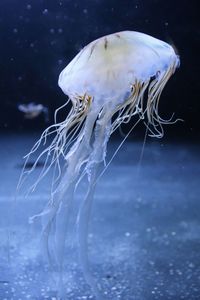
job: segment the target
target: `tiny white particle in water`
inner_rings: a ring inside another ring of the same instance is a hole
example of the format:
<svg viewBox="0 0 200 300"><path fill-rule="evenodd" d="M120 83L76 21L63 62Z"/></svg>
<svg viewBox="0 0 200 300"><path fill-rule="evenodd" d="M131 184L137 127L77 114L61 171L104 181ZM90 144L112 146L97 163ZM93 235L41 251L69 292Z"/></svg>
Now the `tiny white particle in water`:
<svg viewBox="0 0 200 300"><path fill-rule="evenodd" d="M44 9L43 12L44 15L48 14L48 9Z"/></svg>
<svg viewBox="0 0 200 300"><path fill-rule="evenodd" d="M128 233L127 231L125 234L126 237L129 237L130 235L129 231Z"/></svg>
<svg viewBox="0 0 200 300"><path fill-rule="evenodd" d="M170 275L173 275L174 274L174 270L172 269L170 269L169 272Z"/></svg>
<svg viewBox="0 0 200 300"><path fill-rule="evenodd" d="M56 44L56 41L54 40L50 42L51 47L52 46Z"/></svg>
<svg viewBox="0 0 200 300"><path fill-rule="evenodd" d="M194 268L194 264L193 263L189 263L189 267L192 268Z"/></svg>
<svg viewBox="0 0 200 300"><path fill-rule="evenodd" d="M178 269L176 270L177 274L181 276L183 274L181 270Z"/></svg>
<svg viewBox="0 0 200 300"><path fill-rule="evenodd" d="M31 10L32 7L29 3L27 6L27 10Z"/></svg>
<svg viewBox="0 0 200 300"><path fill-rule="evenodd" d="M156 264L152 261L149 261L149 263L152 267L153 266Z"/></svg>

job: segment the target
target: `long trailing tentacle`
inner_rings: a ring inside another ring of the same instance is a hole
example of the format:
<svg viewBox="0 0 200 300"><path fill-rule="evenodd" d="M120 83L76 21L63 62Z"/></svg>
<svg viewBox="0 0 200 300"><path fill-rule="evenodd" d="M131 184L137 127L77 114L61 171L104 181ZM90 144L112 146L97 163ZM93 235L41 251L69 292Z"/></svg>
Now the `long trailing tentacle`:
<svg viewBox="0 0 200 300"><path fill-rule="evenodd" d="M35 144L32 148L30 152L25 156L26 159L18 183L17 190L19 190L22 185L29 175L33 172L37 165L40 159L44 156L46 156L44 166L41 171L37 181L33 186L29 189L28 194L35 189L37 185L50 169L52 165L56 162L62 157L64 157L64 153L68 150L71 143L77 138L76 134L83 124L86 118L89 109L91 105L91 97L85 95L82 97L77 97L76 100L73 100L73 106L65 120L59 123L54 124L48 127L42 134L39 140ZM41 145L45 146L47 141L47 137L54 134L56 135L50 145L45 148L38 156L31 169L26 170L27 163L29 162L31 156L38 150ZM67 101L62 107L57 109L55 113L55 120L57 120L57 114L59 110L67 105L69 101Z"/></svg>
<svg viewBox="0 0 200 300"><path fill-rule="evenodd" d="M69 151L66 157L67 164L66 168L65 173L57 188L54 192L53 197L49 203L44 211L40 215L36 215L35 217L42 216L45 223L43 225L43 232L42 234L45 251L51 263L52 260L51 254L49 250L49 240L51 229L55 222L56 228L56 259L59 267L60 273L60 282L62 282L62 270L64 250L66 234L71 207L73 203L73 198L76 181L77 182L78 178L83 162L87 162L91 151L90 146L92 138L94 125L99 112L89 112L87 119L82 129L82 133L77 139Z"/></svg>
<svg viewBox="0 0 200 300"><path fill-rule="evenodd" d="M88 189L85 197L81 205L79 212L77 223L78 227L79 247L79 252L80 260L83 270L85 278L87 282L91 287L95 295L98 300L102 299L100 291L90 271L88 256L88 229L91 212L95 189L99 172L102 164L105 158L107 148L107 144L111 133L111 120L112 112L108 110L109 106L105 106L101 113L101 114L96 122L94 133L95 133L94 141L92 146L92 150L85 168L88 180Z"/></svg>

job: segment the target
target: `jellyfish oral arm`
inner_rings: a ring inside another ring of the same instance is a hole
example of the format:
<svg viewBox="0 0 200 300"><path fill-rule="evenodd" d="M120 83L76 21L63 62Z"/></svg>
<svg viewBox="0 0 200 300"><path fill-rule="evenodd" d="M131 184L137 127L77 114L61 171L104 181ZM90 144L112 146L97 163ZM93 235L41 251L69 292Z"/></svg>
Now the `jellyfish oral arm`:
<svg viewBox="0 0 200 300"><path fill-rule="evenodd" d="M97 285L93 277L89 268L88 253L88 241L87 243L88 235L88 229L91 212L94 196L95 188L97 181L98 176L101 169L101 166L104 160L106 155L107 145L111 132L111 114L108 107L105 107L101 114L101 117L96 121L96 125L94 131L94 141L92 147L92 151L89 157L86 168L87 172L88 184L88 190L86 195L81 205L78 217L78 229L79 249L80 261L83 268L84 276L87 282L92 288L97 299L101 299L100 293Z"/></svg>

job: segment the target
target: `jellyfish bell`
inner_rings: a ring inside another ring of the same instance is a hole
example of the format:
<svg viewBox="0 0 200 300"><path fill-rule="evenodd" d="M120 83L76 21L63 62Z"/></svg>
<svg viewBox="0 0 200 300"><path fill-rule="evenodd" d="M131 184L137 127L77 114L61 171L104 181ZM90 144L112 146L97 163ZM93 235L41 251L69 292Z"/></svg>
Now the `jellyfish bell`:
<svg viewBox="0 0 200 300"><path fill-rule="evenodd" d="M41 216L45 218L43 230L43 238L49 254L49 237L53 226L55 230L56 250L56 260L59 266L60 274L60 291L63 284L62 268L64 257L66 231L76 188L84 176L88 182L88 188L81 202L78 217L78 234L80 259L86 281L92 288L97 299L102 299L100 290L90 271L88 260L87 241L88 224L90 217L95 187L105 162L107 145L110 135L123 123L128 123L134 116L145 121L150 134L159 137L163 135L162 124L171 123L171 120L163 120L158 113L158 106L161 93L166 83L179 65L179 58L172 47L166 43L143 33L126 31L108 35L95 40L80 51L77 55L60 74L58 84L69 99L66 103L71 101L72 107L65 120L59 123L57 119L57 114L66 104L56 110L55 115L55 123L45 130L38 141L27 156L27 162L31 154L38 150L41 144L45 144L48 136L55 135L50 145L44 148L36 161L35 166L42 156L46 156L45 165L32 189L36 187L37 183L43 178L53 165L56 175L53 180L50 200L45 210L35 217ZM19 182L23 182L25 176L34 170L34 166L28 173L23 172Z"/></svg>
<svg viewBox="0 0 200 300"><path fill-rule="evenodd" d="M71 96L88 94L94 97L95 104L100 106L113 99L115 105L121 104L126 99L127 93L136 81L142 84L148 81L154 76L166 72L170 69L171 75L179 64L179 59L170 45L157 39L142 33L129 31L124 31L97 39L82 49L82 50L68 65L60 74L58 83L64 93Z"/></svg>

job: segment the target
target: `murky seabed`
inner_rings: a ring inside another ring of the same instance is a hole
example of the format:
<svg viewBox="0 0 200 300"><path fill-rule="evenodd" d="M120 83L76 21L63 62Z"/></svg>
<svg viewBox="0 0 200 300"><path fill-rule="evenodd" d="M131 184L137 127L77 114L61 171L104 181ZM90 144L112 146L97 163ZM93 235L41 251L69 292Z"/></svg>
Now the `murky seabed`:
<svg viewBox="0 0 200 300"><path fill-rule="evenodd" d="M184 299L188 300L200 299L200 221L199 217L200 205L199 197L200 193L200 186L199 182L200 174L200 146L192 144L175 144L152 140L146 145L142 161L138 169L138 162L141 152L142 143L130 141L124 145L98 184L90 227L89 242L89 253L91 268L105 295L106 299L143 300L164 299ZM15 189L20 172L20 167L22 163L22 156L28 152L34 141L34 136L1 135L0 140L0 177L1 181L0 190L0 300L17 300L32 299L36 300L49 299L56 299L55 279L57 275L55 270L50 271L40 249L40 235L41 225L39 220L31 226L28 222L30 216L41 211L48 199L49 185L50 176L44 179L35 192L26 198L20 193L14 203ZM85 187L84 182L78 191L68 234L65 261L65 277L66 299L94 299L90 289L84 281L78 261L75 224L74 219ZM117 142L113 141L109 146L108 158L117 147ZM33 177L37 178L41 168L37 168Z"/></svg>

